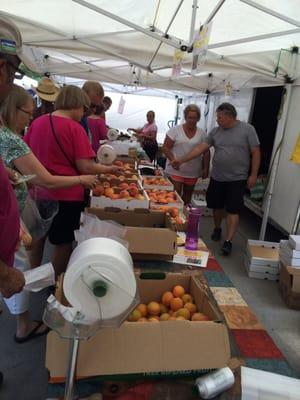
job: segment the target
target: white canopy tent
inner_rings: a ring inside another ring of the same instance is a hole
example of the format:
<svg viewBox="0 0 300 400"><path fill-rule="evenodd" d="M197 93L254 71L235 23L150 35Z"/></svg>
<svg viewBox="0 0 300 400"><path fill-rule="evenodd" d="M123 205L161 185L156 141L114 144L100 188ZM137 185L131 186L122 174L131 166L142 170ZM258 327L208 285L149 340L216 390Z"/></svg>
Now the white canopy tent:
<svg viewBox="0 0 300 400"><path fill-rule="evenodd" d="M19 27L23 37L27 55L30 60L29 67L36 69L41 73L79 78L124 85L133 85L171 90L210 92L223 90L226 82L230 82L234 90L249 87L281 85L288 79L296 79L300 74L298 59L289 49L300 45L300 20L295 19L300 10L299 0L155 0L42 0L0 0L0 11L12 18ZM197 73L191 74L192 55L189 51L193 42L194 32L211 20L212 26L206 61L198 66ZM172 69L174 49L186 49L180 76L172 78Z"/></svg>

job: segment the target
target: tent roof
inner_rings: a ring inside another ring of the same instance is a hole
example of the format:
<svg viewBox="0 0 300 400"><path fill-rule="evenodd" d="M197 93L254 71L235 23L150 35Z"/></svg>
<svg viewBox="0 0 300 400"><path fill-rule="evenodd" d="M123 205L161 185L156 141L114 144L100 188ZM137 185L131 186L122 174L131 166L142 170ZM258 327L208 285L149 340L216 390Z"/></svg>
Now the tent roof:
<svg viewBox="0 0 300 400"><path fill-rule="evenodd" d="M286 75L296 79L300 73L298 63L298 54L293 56L289 49L300 44L300 20L294 18L300 15L300 0L198 0L113 0L21 0L0 0L0 11L15 21L21 30L30 66L42 73L48 73L76 78L97 80L117 84L136 85L172 90L210 91L223 90L225 82L230 82L234 89L238 90L242 88L283 84ZM196 74L191 74L192 53L185 52L180 76L172 78L172 68L174 51L183 45L189 47L192 42L192 33L202 25L212 19L212 27L208 54L204 63L198 66Z"/></svg>

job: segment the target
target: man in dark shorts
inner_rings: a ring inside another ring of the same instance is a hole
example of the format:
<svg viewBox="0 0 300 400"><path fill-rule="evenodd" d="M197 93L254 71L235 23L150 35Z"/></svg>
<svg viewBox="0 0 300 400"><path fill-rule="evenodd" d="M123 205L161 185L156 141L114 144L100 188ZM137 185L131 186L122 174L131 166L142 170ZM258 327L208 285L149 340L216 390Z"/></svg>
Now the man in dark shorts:
<svg viewBox="0 0 300 400"><path fill-rule="evenodd" d="M179 169L181 164L192 159L200 154L204 153L210 147L214 147L215 151L212 162L211 178L207 193L207 206L213 209L214 223L215 227L211 236L212 240L217 241L221 239L222 231L221 225L223 216L223 210L227 210L227 218L226 216L227 228L226 239L223 244L222 251L224 255L230 255L232 248L232 241L238 227L239 221L239 215L243 205L243 198L246 185L251 188L255 185L260 163L260 144L255 130L252 125L237 120L237 113L235 107L229 103L222 103L217 109L217 122L219 126L213 129L209 134L203 143L197 146L187 155L181 159L173 161L172 166Z"/></svg>

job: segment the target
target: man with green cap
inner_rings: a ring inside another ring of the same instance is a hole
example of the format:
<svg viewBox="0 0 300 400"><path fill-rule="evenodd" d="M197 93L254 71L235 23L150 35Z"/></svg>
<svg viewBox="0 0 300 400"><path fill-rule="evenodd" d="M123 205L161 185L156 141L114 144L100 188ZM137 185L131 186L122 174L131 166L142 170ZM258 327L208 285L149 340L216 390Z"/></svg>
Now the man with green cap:
<svg viewBox="0 0 300 400"><path fill-rule="evenodd" d="M8 177L8 174L1 159L0 160L0 256L0 290L4 297L9 297L21 291L25 283L23 272L13 268L14 260L14 255L19 241L20 221L17 202L13 189ZM16 77L21 77L22 73L19 69L22 53L22 40L21 35L17 27L7 18L0 14L0 106L8 94ZM2 381L3 377L0 371L0 384Z"/></svg>

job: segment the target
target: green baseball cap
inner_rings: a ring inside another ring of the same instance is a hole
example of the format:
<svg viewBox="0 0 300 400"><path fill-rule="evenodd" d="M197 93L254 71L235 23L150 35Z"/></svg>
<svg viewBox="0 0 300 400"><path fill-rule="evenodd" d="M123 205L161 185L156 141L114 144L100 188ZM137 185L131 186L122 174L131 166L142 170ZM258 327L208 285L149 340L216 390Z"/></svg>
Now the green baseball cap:
<svg viewBox="0 0 300 400"><path fill-rule="evenodd" d="M10 55L16 55L22 61L22 39L21 34L17 26L8 18L2 14L0 14L0 53Z"/></svg>

